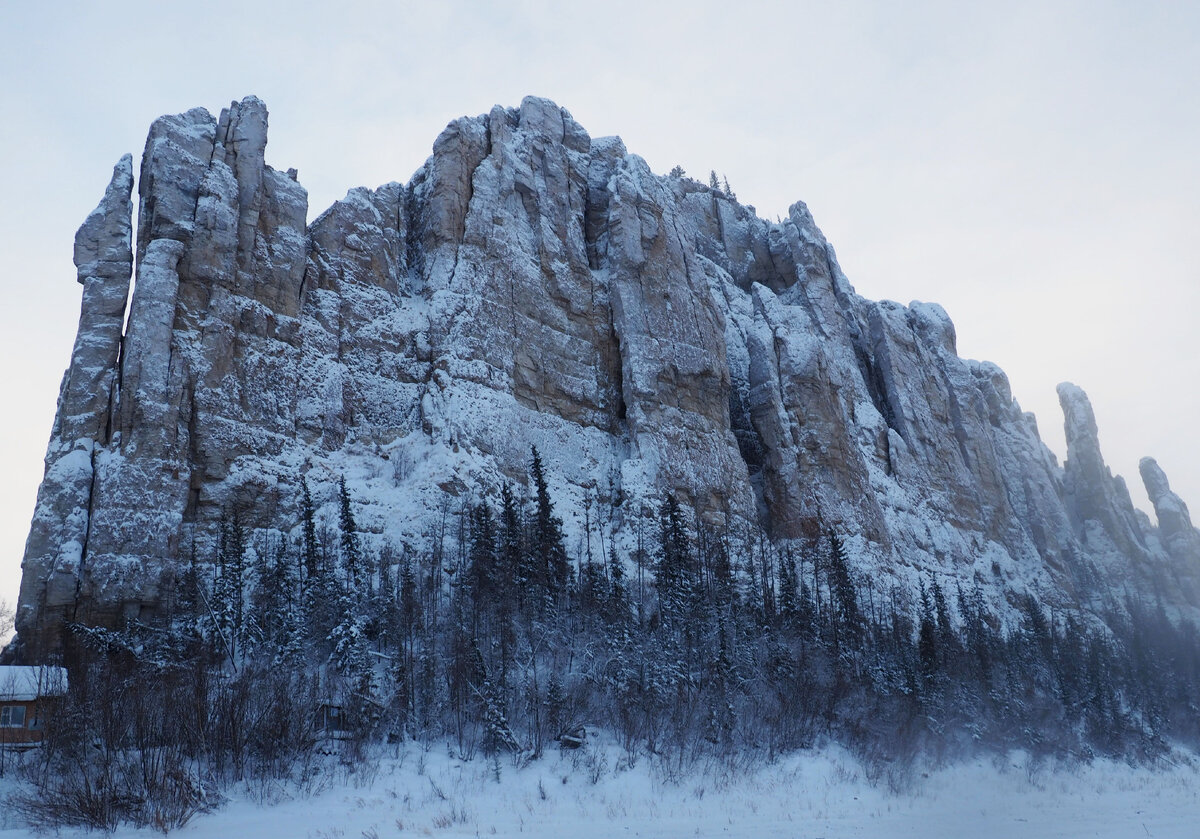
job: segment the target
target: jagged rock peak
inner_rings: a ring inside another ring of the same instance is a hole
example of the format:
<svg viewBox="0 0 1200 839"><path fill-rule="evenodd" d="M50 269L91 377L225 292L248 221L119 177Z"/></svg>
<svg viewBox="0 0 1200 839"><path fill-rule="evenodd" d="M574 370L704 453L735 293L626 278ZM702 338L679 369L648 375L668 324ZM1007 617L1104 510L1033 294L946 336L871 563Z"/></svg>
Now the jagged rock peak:
<svg viewBox="0 0 1200 839"><path fill-rule="evenodd" d="M1187 506L1175 492L1171 491L1167 476L1152 457L1143 457L1139 463L1139 470L1148 496L1154 508L1160 531L1160 537L1173 555L1182 559L1200 556L1200 532L1193 526Z"/></svg>
<svg viewBox="0 0 1200 839"><path fill-rule="evenodd" d="M1148 456L1142 458L1139 462L1139 471L1149 498L1153 503L1157 499L1175 494L1171 492L1169 482L1165 473L1154 458Z"/></svg>
<svg viewBox="0 0 1200 839"><path fill-rule="evenodd" d="M84 286L77 337L70 366L64 379L58 415L61 427L57 433L64 445L82 445L81 440L106 441L111 422L110 410L115 394L114 372L120 349L126 304L133 267L132 240L132 200L133 176L131 155L125 155L117 163L103 198L77 231L74 242L74 257L78 282Z"/></svg>
<svg viewBox="0 0 1200 839"><path fill-rule="evenodd" d="M1058 385L1057 390L1064 413L1064 428L1067 446L1067 459L1064 465L1064 482L1068 502L1073 512L1077 530L1086 539L1087 523L1094 522L1101 526L1100 535L1092 537L1103 542L1102 552L1110 564L1115 562L1114 573L1121 563L1131 561L1144 562L1147 550L1147 542L1123 477L1112 475L1101 454L1097 426L1091 403L1084 391L1073 383L1065 382Z"/></svg>
<svg viewBox="0 0 1200 839"><path fill-rule="evenodd" d="M79 282L84 283L87 277L111 274L119 277L123 271L127 276L132 268L131 229L133 175L132 156L126 153L114 167L113 174L103 198L77 231L74 243L74 263L77 269Z"/></svg>
<svg viewBox="0 0 1200 839"><path fill-rule="evenodd" d="M1075 384L1068 382L1061 382L1056 388L1064 415L1066 440L1068 447L1068 458L1076 456L1089 456L1099 452L1098 430L1093 409L1085 392Z"/></svg>

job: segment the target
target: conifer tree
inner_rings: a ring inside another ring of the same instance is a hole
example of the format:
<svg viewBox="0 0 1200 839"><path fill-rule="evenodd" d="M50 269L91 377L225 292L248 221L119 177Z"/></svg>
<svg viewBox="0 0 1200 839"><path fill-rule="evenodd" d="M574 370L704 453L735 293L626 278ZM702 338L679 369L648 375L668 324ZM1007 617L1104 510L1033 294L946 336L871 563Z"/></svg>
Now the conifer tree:
<svg viewBox="0 0 1200 839"><path fill-rule="evenodd" d="M527 594L537 575L531 565L529 555L525 548L524 525L520 507L509 485L505 483L501 489L500 528L498 550L498 567L500 608L505 616L511 617L526 604Z"/></svg>
<svg viewBox="0 0 1200 839"><path fill-rule="evenodd" d="M995 644L986 621L987 612L981 585L976 581L970 596L965 595L960 582L956 583L959 614L963 630L963 641L966 649L972 656L986 685L990 680L992 661L996 653Z"/></svg>
<svg viewBox="0 0 1200 839"><path fill-rule="evenodd" d="M839 625L847 633L854 637L862 631L862 620L854 584L850 574L848 562L843 543L837 533L831 530L829 534L830 553L829 564L830 583Z"/></svg>
<svg viewBox="0 0 1200 839"><path fill-rule="evenodd" d="M319 575L320 549L317 536L315 507L306 478L302 477L301 482L301 493L302 553L306 576L305 584L309 583Z"/></svg>
<svg viewBox="0 0 1200 839"><path fill-rule="evenodd" d="M235 650L240 651L244 625L245 565L245 534L240 522L240 517L236 509L228 522L225 537L225 566L227 581L226 589L228 621Z"/></svg>
<svg viewBox="0 0 1200 839"><path fill-rule="evenodd" d="M536 561L538 571L551 597L556 598L565 593L570 579L570 568L564 543L561 519L555 514L553 504L550 498L542 460L536 447L531 447L531 477L534 483L536 508L532 538L531 551Z"/></svg>
<svg viewBox="0 0 1200 839"><path fill-rule="evenodd" d="M609 587L607 611L608 620L612 624L623 627L629 620L629 609L628 594L625 583L625 573L624 563L613 545L610 549L608 560L608 571Z"/></svg>
<svg viewBox="0 0 1200 839"><path fill-rule="evenodd" d="M361 685L365 676L371 671L370 650L366 618L359 610L355 599L349 591L344 591L338 603L340 619L330 632L329 641L332 647L331 660L338 672L345 676L355 685Z"/></svg>
<svg viewBox="0 0 1200 839"><path fill-rule="evenodd" d="M270 550L271 558L259 574L252 600L257 623L264 643L276 664L298 661L303 649L301 641L295 582L293 570L284 539L278 538Z"/></svg>
<svg viewBox="0 0 1200 839"><path fill-rule="evenodd" d="M203 623L204 607L200 576L194 544L189 561L179 579L174 610L172 615L173 633L179 641L187 645L199 637ZM0 613L5 605L0 601ZM0 621L0 634L4 627Z"/></svg>
<svg viewBox="0 0 1200 839"><path fill-rule="evenodd" d="M472 509L467 574L474 605L472 612L474 624L477 628L481 611L494 608L500 584L498 569L495 525L490 506L486 501L482 501Z"/></svg>
<svg viewBox="0 0 1200 839"><path fill-rule="evenodd" d="M482 708L482 718L484 733L482 746L484 753L491 756L499 752L516 752L520 750L520 745L510 726L499 691L489 680L485 679L482 685L475 689Z"/></svg>
<svg viewBox="0 0 1200 839"><path fill-rule="evenodd" d="M244 617L245 575L245 539L239 515L235 512L232 518L224 511L218 523L214 578L208 608L208 625L230 663L235 669L240 662L245 634Z"/></svg>
<svg viewBox="0 0 1200 839"><path fill-rule="evenodd" d="M943 591L936 578L931 575L929 590L935 616L939 648L942 652L943 657L948 656L957 646L957 640L950 617L948 605Z"/></svg>
<svg viewBox="0 0 1200 839"><path fill-rule="evenodd" d="M546 721L552 738L556 738L562 733L564 724L564 712L566 701L566 696L563 684L557 673L552 672L549 678L546 693L545 705L547 710Z"/></svg>
<svg viewBox="0 0 1200 839"><path fill-rule="evenodd" d="M660 610L664 622L678 628L689 615L695 593L690 548L679 505L672 493L667 492L660 508L659 554L656 570L656 581Z"/></svg>
<svg viewBox="0 0 1200 839"><path fill-rule="evenodd" d="M794 618L798 608L797 575L796 563L792 553L789 549L784 555L779 565L780 588L779 601L780 613L785 622L791 622Z"/></svg>
<svg viewBox="0 0 1200 839"><path fill-rule="evenodd" d="M514 582L529 582L522 577L523 571L522 567L524 547L523 525L520 507L509 485L505 482L501 488L501 500L499 545L500 565L506 575Z"/></svg>
<svg viewBox="0 0 1200 839"><path fill-rule="evenodd" d="M256 612L247 609L254 580L259 571L257 564L261 559L250 546L240 512L235 508L230 521L228 559L234 592L232 598L235 633L240 657L245 658L252 654L260 638L261 632Z"/></svg>
<svg viewBox="0 0 1200 839"><path fill-rule="evenodd" d="M358 589L361 566L361 557L356 524L344 476L339 479L339 526L341 538L342 558L349 586L354 590Z"/></svg>
<svg viewBox="0 0 1200 839"><path fill-rule="evenodd" d="M921 610L918 637L918 654L922 672L927 683L931 681L939 666L939 657L936 621L929 594L922 579L919 583L920 604Z"/></svg>
<svg viewBox="0 0 1200 839"><path fill-rule="evenodd" d="M730 614L737 605L738 598L735 573L724 534L713 533L703 524L698 523L698 530L705 534L701 575L711 607L723 616Z"/></svg>

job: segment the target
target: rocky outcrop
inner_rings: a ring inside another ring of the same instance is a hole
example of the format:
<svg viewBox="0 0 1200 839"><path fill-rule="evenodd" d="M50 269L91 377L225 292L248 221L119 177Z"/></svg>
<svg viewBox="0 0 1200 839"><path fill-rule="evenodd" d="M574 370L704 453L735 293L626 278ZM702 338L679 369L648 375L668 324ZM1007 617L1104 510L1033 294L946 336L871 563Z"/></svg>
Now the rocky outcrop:
<svg viewBox="0 0 1200 839"><path fill-rule="evenodd" d="M1143 574L1147 572L1147 539L1140 526L1123 477L1113 476L1105 464L1100 450L1097 426L1092 407L1085 393L1075 385L1064 382L1056 388L1064 412L1067 459L1064 465L1064 487L1065 497L1083 547L1116 578L1132 571Z"/></svg>
<svg viewBox="0 0 1200 839"><path fill-rule="evenodd" d="M45 640L38 639L35 650L58 644L57 629L64 620L75 618L84 580L91 577L92 517L96 504L97 461L102 459L112 436L118 393L118 363L133 264L132 241L132 158L127 155L119 161L103 198L75 235L74 258L78 280L83 286L81 315L71 362L61 385L57 413L46 457L46 472L28 537L19 602L19 619L24 626L44 627Z"/></svg>
<svg viewBox="0 0 1200 839"><path fill-rule="evenodd" d="M238 456L264 457L283 450L271 435L294 436L294 426L273 409L274 396L297 378L300 287L307 256L305 234L306 194L294 179L264 166L267 109L253 96L233 105L217 120L201 108L156 120L148 137L140 174L136 277L127 326L121 335L130 274L130 163L123 161L104 201L76 236L76 260L85 291L76 353L68 373L25 557L19 622L38 625L35 650L56 648L64 619L113 625L162 606L162 587L191 549L184 521L194 521L206 482L223 479ZM44 520L71 522L79 537L37 524Z"/></svg>
<svg viewBox="0 0 1200 839"><path fill-rule="evenodd" d="M20 653L34 659L59 649L65 620L111 625L166 608L179 562L207 559L221 514L236 509L255 534L294 537L301 475L324 503L344 475L369 549L388 543L422 551L438 518L503 482L524 482L530 445L542 450L569 533L581 545L594 536L625 545L665 490L738 542L809 540L831 527L841 533L866 580L904 601L927 574L979 584L1000 604L1029 590L1060 605L1086 605L1116 580L1154 585L1180 608L1196 607L1194 588L1164 589L1164 567L1180 580L1200 561L1196 532L1156 467L1142 466L1161 527L1136 516L1122 482L1104 467L1087 398L1070 384L1060 388L1070 447L1065 467L1058 466L996 366L958 358L954 327L940 306L867 301L855 294L807 208L798 202L781 223L766 222L728 196L685 177L657 176L616 138L591 138L564 108L538 98L450 124L411 181L351 191L306 227L307 198L293 171L283 174L265 163L268 118L264 103L250 96L214 117L201 109L159 119L150 128L139 179L136 280L124 329L133 240L130 218L131 161L123 159L99 208L80 229L75 252L85 296L76 348L64 385L26 556L18 622Z"/></svg>
<svg viewBox="0 0 1200 839"><path fill-rule="evenodd" d="M84 287L80 322L70 366L64 379L55 435L65 440L88 439L106 443L111 435L114 380L123 332L125 311L133 265L131 245L131 196L133 184L132 158L127 155L116 164L111 181L100 204L89 216L76 234L74 256L78 280Z"/></svg>
<svg viewBox="0 0 1200 839"><path fill-rule="evenodd" d="M1146 457L1139 462L1139 471L1148 496L1153 506L1158 525L1156 536L1174 562L1167 565L1167 578L1162 581L1162 587L1167 589L1182 588L1189 594L1189 600L1195 602L1200 593L1200 564L1195 560L1200 554L1200 532L1193 526L1187 506L1181 498L1171 490L1167 477L1154 458Z"/></svg>
<svg viewBox="0 0 1200 839"><path fill-rule="evenodd" d="M1139 463L1139 469L1147 494L1153 505L1158 522L1159 536L1174 556L1183 559L1196 556L1200 546L1200 533L1193 527L1187 506L1177 494L1171 491L1166 475L1153 458L1145 457Z"/></svg>

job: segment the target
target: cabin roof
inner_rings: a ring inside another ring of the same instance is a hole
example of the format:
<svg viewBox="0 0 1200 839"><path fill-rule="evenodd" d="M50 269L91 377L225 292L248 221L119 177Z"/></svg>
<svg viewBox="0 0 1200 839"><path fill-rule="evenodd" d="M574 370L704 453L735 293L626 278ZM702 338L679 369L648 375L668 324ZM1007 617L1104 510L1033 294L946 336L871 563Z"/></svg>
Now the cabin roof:
<svg viewBox="0 0 1200 839"><path fill-rule="evenodd" d="M0 702L25 702L32 701L44 696L57 696L65 694L67 687L67 676L65 668L49 666L0 666Z"/></svg>

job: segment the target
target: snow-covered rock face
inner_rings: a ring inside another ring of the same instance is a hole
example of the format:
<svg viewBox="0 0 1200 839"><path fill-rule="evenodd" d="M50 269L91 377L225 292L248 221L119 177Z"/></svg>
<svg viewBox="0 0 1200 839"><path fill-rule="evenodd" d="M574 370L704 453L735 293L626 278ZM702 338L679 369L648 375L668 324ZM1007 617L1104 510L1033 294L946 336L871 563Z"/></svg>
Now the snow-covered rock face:
<svg viewBox="0 0 1200 839"><path fill-rule="evenodd" d="M76 347L64 383L25 559L18 622L20 652L33 659L58 649L65 620L108 625L169 607L170 584L182 562L207 561L217 519L231 508L258 531L294 531L302 475L321 504L344 474L369 541L421 550L446 512L508 480L524 487L531 444L542 450L560 512L574 537L630 540L635 520L667 490L748 545L762 532L774 539L802 539L835 528L872 587L908 592L925 573L982 585L996 603L1032 587L1051 603L1086 605L1109 583L1140 586L1193 608L1200 536L1155 463L1142 468L1163 532L1133 511L1124 484L1103 465L1087 396L1069 384L1059 389L1067 420L1068 462L1060 469L995 365L959 359L953 325L938 305L866 301L854 293L807 208L798 202L781 224L767 223L729 197L688 178L656 176L616 138L591 139L563 108L540 98L450 124L410 183L353 190L306 228L307 195L294 177L264 164L268 112L251 96L214 118L200 108L153 123L142 160L136 240L131 220L132 161L120 161L107 193L76 237L76 263L85 292ZM127 326L122 330L135 245L138 266Z"/></svg>

